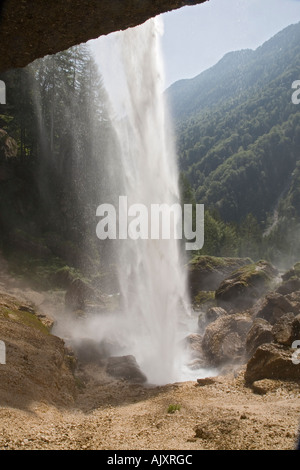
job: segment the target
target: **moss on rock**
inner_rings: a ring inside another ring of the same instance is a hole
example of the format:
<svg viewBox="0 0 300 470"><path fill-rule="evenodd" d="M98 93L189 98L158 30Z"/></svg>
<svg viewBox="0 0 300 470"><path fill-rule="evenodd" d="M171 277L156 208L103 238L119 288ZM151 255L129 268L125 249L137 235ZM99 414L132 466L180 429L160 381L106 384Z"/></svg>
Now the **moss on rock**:
<svg viewBox="0 0 300 470"><path fill-rule="evenodd" d="M251 307L260 296L273 288L274 281L278 274L278 272L268 261L261 260L261 261L243 266L234 272L222 282L217 290L215 295L219 306L228 306L231 308L243 308L245 309Z"/></svg>
<svg viewBox="0 0 300 470"><path fill-rule="evenodd" d="M202 291L215 291L223 280L235 270L243 266L252 262L249 258L226 258L210 256L206 256L196 255L188 264L188 283L192 298L194 298Z"/></svg>

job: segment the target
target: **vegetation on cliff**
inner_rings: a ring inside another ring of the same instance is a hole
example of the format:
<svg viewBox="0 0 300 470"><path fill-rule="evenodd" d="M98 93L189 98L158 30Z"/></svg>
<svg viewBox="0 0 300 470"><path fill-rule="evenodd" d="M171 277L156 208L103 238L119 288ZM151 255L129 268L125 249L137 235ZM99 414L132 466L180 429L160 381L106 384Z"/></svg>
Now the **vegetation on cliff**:
<svg viewBox="0 0 300 470"><path fill-rule="evenodd" d="M248 50L229 53L216 65L193 79L180 81L171 86L167 92L175 122L184 197L191 202L204 203L206 210L206 220L204 254L227 256L249 256L255 259L266 257L276 262L285 256L288 265L296 261L300 250L298 233L300 220L299 205L299 175L300 115L299 107L292 102L292 83L299 78L300 60L300 24L294 24L282 31L254 51Z"/></svg>

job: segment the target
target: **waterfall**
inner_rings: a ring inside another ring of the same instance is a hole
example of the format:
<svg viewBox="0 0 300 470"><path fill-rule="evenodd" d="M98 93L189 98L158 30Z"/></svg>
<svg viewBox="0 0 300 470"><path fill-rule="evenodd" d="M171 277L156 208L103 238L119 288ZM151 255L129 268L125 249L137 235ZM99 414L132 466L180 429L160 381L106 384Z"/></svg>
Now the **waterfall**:
<svg viewBox="0 0 300 470"><path fill-rule="evenodd" d="M163 26L160 18L154 18L140 26L97 39L93 46L111 104L111 119L119 142L120 154L116 160L115 172L120 180L120 196L127 196L128 207L135 204L142 204L149 208L153 204L166 204L170 206L179 202L178 172L174 142L163 93L164 77L160 46L160 38ZM178 353L180 313L186 309L187 302L186 285L186 277L179 241L171 235L170 239L121 239L118 244L119 275L121 295L121 313L125 316L123 336L126 340L129 353L134 355L150 383L161 384L177 380L180 366Z"/></svg>

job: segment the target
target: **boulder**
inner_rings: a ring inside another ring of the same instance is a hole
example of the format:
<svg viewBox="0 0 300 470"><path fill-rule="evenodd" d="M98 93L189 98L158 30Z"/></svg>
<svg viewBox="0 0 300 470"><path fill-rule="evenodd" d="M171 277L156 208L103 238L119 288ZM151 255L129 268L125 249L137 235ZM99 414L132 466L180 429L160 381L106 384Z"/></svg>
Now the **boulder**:
<svg viewBox="0 0 300 470"><path fill-rule="evenodd" d="M283 280L283 281L287 281L291 279L300 278L300 262L299 262L294 265L294 266L281 276Z"/></svg>
<svg viewBox="0 0 300 470"><path fill-rule="evenodd" d="M262 295L272 288L272 283L278 274L277 270L272 265L266 261L258 261L260 262L245 265L233 273L222 282L216 291L215 296L218 306L228 309L233 309L233 310L250 308Z"/></svg>
<svg viewBox="0 0 300 470"><path fill-rule="evenodd" d="M136 361L135 357L131 355L125 356L118 356L110 357L107 362L106 372L110 375L116 378L120 379L124 379L131 382L136 383L143 383L147 381L146 377L140 369L140 368Z"/></svg>
<svg viewBox="0 0 300 470"><path fill-rule="evenodd" d="M113 351L117 349L117 345L112 342L112 341L105 339L101 341L96 341L92 339L88 338L80 338L82 339L73 340L71 343L72 347L75 351L78 359L84 363L95 363L101 365L103 360L107 358L111 355Z"/></svg>
<svg viewBox="0 0 300 470"><path fill-rule="evenodd" d="M230 362L234 363L239 362L243 359L245 351L245 343L247 334L252 324L252 320L250 316L246 314L233 314L231 315L222 316L207 326L203 339L202 344L203 353L210 364L216 366Z"/></svg>
<svg viewBox="0 0 300 470"><path fill-rule="evenodd" d="M198 291L197 295L195 295L192 299L193 307L195 311L198 311L205 312L210 308L216 306L215 293L215 291Z"/></svg>
<svg viewBox="0 0 300 470"><path fill-rule="evenodd" d="M202 337L200 334L192 333L186 337L184 341L186 347L189 351L193 359L200 358L201 358L203 354L202 347Z"/></svg>
<svg viewBox="0 0 300 470"><path fill-rule="evenodd" d="M228 275L240 267L252 261L248 258L221 258L209 256L196 256L188 263L188 283L192 298L193 298L201 291L215 291L219 285L221 281L225 279Z"/></svg>
<svg viewBox="0 0 300 470"><path fill-rule="evenodd" d="M294 319L293 323L292 328L293 341L298 340L300 340L300 314L298 314Z"/></svg>
<svg viewBox="0 0 300 470"><path fill-rule="evenodd" d="M198 320L198 326L200 331L204 331L207 325L211 323L221 316L227 315L227 311L224 309L220 307L211 307L205 312L203 312L199 315Z"/></svg>
<svg viewBox="0 0 300 470"><path fill-rule="evenodd" d="M213 385L218 383L218 379L215 377L204 377L206 378L201 378L197 379L197 385L202 386Z"/></svg>
<svg viewBox="0 0 300 470"><path fill-rule="evenodd" d="M299 291L300 289L300 280L298 277L294 277L287 280L280 284L276 290L276 292L281 293L279 294L285 295L293 293L295 291Z"/></svg>
<svg viewBox="0 0 300 470"><path fill-rule="evenodd" d="M246 354L248 358L252 357L258 347L263 344L273 342L272 325L268 322L261 318L256 318L253 322L252 326L248 332L246 339Z"/></svg>
<svg viewBox="0 0 300 470"><path fill-rule="evenodd" d="M291 302L292 306L293 304L295 314L296 314L300 313L300 291L294 291L284 296Z"/></svg>
<svg viewBox="0 0 300 470"><path fill-rule="evenodd" d="M291 346L294 340L299 338L294 336L293 325L295 318L294 313L286 313L280 317L278 321L273 325L272 332L275 342L282 345Z"/></svg>
<svg viewBox="0 0 300 470"><path fill-rule="evenodd" d="M300 381L300 364L294 364L292 360L293 349L287 347L279 344L270 343L258 347L256 351L247 364L245 374L245 381L248 385L260 380L265 379L291 380Z"/></svg>
<svg viewBox="0 0 300 470"><path fill-rule="evenodd" d="M286 313L292 312L293 313L297 313L298 311L296 306L286 297L279 293L274 292L267 295L262 304L256 315L257 318L262 318L266 320L273 325L277 322L280 317Z"/></svg>
<svg viewBox="0 0 300 470"><path fill-rule="evenodd" d="M276 381L269 379L262 379L264 380L259 380L252 383L251 387L254 393L261 395L264 395L275 390L277 386L277 385Z"/></svg>

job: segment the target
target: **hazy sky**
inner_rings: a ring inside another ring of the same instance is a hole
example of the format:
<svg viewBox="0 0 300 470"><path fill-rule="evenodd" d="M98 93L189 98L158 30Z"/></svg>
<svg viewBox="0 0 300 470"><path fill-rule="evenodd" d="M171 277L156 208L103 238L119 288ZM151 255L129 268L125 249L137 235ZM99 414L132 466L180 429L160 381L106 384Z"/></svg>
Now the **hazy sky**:
<svg viewBox="0 0 300 470"><path fill-rule="evenodd" d="M300 22L300 0L210 0L204 4L186 7L162 15L165 30L162 40L163 52L165 63L166 86L182 78L191 78L215 64L226 52L248 48L255 49L272 36L290 24Z"/></svg>

